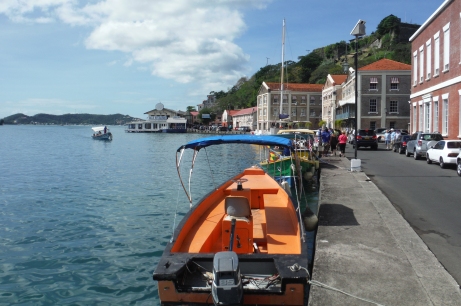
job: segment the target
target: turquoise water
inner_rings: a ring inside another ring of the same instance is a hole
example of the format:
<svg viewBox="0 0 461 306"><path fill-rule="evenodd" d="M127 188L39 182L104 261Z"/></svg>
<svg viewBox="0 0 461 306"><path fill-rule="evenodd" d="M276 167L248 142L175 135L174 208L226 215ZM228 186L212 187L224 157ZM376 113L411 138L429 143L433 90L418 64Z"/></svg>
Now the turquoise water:
<svg viewBox="0 0 461 306"><path fill-rule="evenodd" d="M188 141L203 136L196 134L143 134L125 133L123 126L110 127L115 139L111 142L91 140L92 129L87 126L10 126L0 126L0 305L155 305L159 304L156 284L152 279L152 273L173 230L174 212L178 211L177 224L190 206L180 184L175 165L177 148ZM192 195L194 203L230 176L255 163L259 158L259 151L254 147L245 145L211 147L199 153L192 179ZM183 159L188 166L192 155L186 154ZM183 168L181 174L187 177L189 169Z"/></svg>

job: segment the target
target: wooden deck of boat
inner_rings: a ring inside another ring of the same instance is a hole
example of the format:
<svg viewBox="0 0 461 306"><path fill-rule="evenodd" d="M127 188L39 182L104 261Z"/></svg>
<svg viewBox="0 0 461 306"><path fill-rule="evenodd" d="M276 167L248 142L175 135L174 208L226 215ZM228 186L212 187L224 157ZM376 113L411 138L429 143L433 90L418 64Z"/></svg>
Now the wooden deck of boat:
<svg viewBox="0 0 461 306"><path fill-rule="evenodd" d="M261 169L253 172L247 170L242 177L248 179L244 184L244 191L238 191L235 183L216 191L213 197L209 198L210 203L203 209L197 212L194 219L188 220L182 231L187 231L182 234L171 251L175 252L204 253L214 253L222 251L222 221L225 215L225 197L230 196L245 196L250 203L253 221L253 242L257 245L259 253L276 254L301 254L301 246L300 232L296 213L285 191L273 180L267 175L261 173Z"/></svg>

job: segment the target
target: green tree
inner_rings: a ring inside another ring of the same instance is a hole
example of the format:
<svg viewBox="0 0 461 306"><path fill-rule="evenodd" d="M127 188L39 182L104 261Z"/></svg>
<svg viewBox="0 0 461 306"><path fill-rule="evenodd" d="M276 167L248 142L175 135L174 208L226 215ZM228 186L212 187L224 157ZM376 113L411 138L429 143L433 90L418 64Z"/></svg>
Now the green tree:
<svg viewBox="0 0 461 306"><path fill-rule="evenodd" d="M193 111L196 111L196 108L193 106L187 106L186 112L190 112L189 113Z"/></svg>

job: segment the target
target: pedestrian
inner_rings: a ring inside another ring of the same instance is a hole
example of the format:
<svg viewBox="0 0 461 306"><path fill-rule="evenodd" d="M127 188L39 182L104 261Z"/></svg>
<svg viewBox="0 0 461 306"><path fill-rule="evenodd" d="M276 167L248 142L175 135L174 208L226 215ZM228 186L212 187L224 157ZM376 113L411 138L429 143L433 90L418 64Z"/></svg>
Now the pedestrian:
<svg viewBox="0 0 461 306"><path fill-rule="evenodd" d="M338 137L340 153L339 155L340 157L345 156L345 149L347 141L346 131L343 131L341 135Z"/></svg>
<svg viewBox="0 0 461 306"><path fill-rule="evenodd" d="M105 135L107 131L107 127L105 126L104 126L104 133Z"/></svg>
<svg viewBox="0 0 461 306"><path fill-rule="evenodd" d="M326 156L327 155L329 151L330 133L325 127L321 135L321 139L323 144L323 152L322 154Z"/></svg>
<svg viewBox="0 0 461 306"><path fill-rule="evenodd" d="M384 133L384 138L386 146L386 149L389 150L390 148L391 135L390 130L386 130L385 135Z"/></svg>
<svg viewBox="0 0 461 306"><path fill-rule="evenodd" d="M391 144L390 149L394 149L393 148L395 141L396 137L396 133L394 129L392 127L391 129Z"/></svg>
<svg viewBox="0 0 461 306"><path fill-rule="evenodd" d="M336 156L336 151L338 142L338 138L334 132L333 132L330 137L330 142L329 142L332 155Z"/></svg>

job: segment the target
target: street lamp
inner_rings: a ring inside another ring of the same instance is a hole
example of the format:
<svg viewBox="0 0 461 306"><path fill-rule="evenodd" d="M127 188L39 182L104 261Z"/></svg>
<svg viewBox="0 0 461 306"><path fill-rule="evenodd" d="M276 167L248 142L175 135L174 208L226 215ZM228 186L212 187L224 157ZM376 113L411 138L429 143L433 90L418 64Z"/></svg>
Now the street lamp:
<svg viewBox="0 0 461 306"><path fill-rule="evenodd" d="M357 107L358 101L358 38L359 36L363 36L366 34L365 29L365 21L359 19L359 20L353 29L350 34L354 36L355 36L355 59L354 57L355 63L355 136L354 147L355 145L354 158L357 159L357 145L358 123L358 105Z"/></svg>

